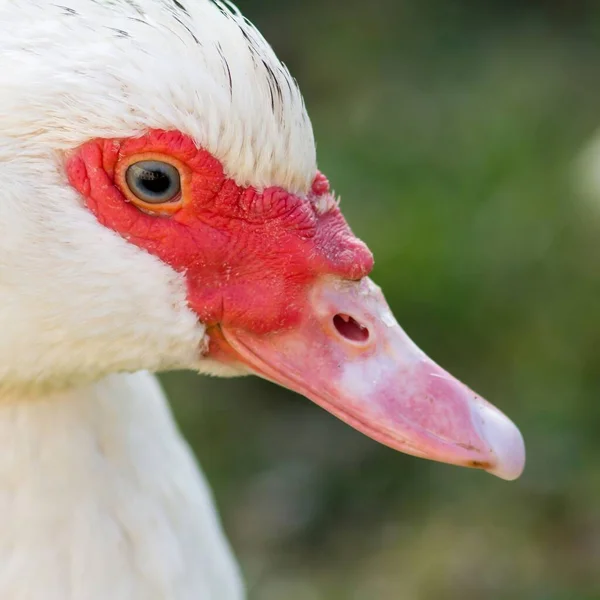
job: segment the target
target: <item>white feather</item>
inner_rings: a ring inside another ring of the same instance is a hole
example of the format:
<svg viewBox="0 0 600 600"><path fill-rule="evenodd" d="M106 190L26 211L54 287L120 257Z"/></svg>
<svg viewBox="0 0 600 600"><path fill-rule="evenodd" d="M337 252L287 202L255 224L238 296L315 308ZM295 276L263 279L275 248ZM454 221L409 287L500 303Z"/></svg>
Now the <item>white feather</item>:
<svg viewBox="0 0 600 600"><path fill-rule="evenodd" d="M162 393L151 374L113 375L90 387L38 397L17 396L0 403L0 434L4 448L0 456L0 598L6 600L239 600L244 597L239 573L222 533L208 489L169 414Z"/></svg>
<svg viewBox="0 0 600 600"><path fill-rule="evenodd" d="M29 151L68 149L95 136L129 136L151 127L177 129L188 134L223 163L227 173L241 185L267 186L278 185L293 193L307 193L316 171L315 149L311 126L296 84L259 33L242 16L208 0L186 0L184 12L169 0L120 0L97 2L90 0L63 0L53 3L43 0L3 0L0 4L0 90L0 133L23 141Z"/></svg>
<svg viewBox="0 0 600 600"><path fill-rule="evenodd" d="M237 600L243 596L236 569L217 522L206 487L174 427L161 394L149 375L108 375L113 372L186 368L219 374L237 374L201 357L206 330L186 304L185 281L177 272L100 225L69 186L64 171L64 152L94 137L122 137L140 134L149 128L178 129L222 161L227 174L240 185L279 186L299 195L307 194L316 171L313 135L298 87L256 30L234 10L207 0L0 0L0 359L0 433L4 450L0 456L0 598L11 600Z"/></svg>

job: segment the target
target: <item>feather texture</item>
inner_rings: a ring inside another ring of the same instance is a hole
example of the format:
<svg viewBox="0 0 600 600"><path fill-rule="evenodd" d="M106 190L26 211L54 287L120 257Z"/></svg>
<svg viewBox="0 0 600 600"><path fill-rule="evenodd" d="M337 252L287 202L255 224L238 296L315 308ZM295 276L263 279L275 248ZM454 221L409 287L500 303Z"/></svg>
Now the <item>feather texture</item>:
<svg viewBox="0 0 600 600"><path fill-rule="evenodd" d="M153 377L146 372L133 375L113 375L91 386L43 396L15 396L0 403L0 432L5 450L0 456L0 597L6 600L238 600L244 597L241 580L212 503L212 496L189 451L173 423L161 391Z"/></svg>
<svg viewBox="0 0 600 600"><path fill-rule="evenodd" d="M221 161L228 175L241 185L280 186L292 193L307 194L317 169L312 129L297 85L257 30L229 5L202 0L119 0L99 2L92 0L1 0L0 5L0 133L25 143L28 151L68 149L93 137L129 136L150 127L181 130Z"/></svg>
<svg viewBox="0 0 600 600"><path fill-rule="evenodd" d="M227 175L241 185L278 186L305 197L317 173L312 129L295 82L257 31L229 4L204 0L0 0L0 265L0 432L5 450L0 459L0 598L11 600L239 600L244 596L238 572L218 522L209 492L171 418L163 396L150 374L109 375L114 372L184 368L224 375L238 372L202 358L206 329L187 305L184 276L99 224L68 183L64 166L68 151L92 138L136 136L150 129L180 130L221 161Z"/></svg>

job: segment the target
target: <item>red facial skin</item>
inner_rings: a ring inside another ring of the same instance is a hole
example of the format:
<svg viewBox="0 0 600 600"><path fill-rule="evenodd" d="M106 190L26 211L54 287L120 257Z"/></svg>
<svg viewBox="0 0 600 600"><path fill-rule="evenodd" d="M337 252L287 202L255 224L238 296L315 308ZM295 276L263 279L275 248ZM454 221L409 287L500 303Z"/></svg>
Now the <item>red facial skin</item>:
<svg viewBox="0 0 600 600"><path fill-rule="evenodd" d="M307 291L317 276L329 274L352 280L361 279L371 271L373 263L372 255L365 245L353 235L337 206L321 215L315 209L320 196L331 195L327 179L318 172L308 198L301 198L274 186L260 192L252 187L241 187L225 175L221 163L207 152L198 148L190 138L178 132L153 130L138 138L93 140L80 147L68 158L67 169L70 183L80 192L89 208L102 224L118 233L130 242L156 256L187 278L189 306L197 313L199 320L209 327L219 324L261 334L293 327L305 306ZM182 178L183 200L178 210L167 216L144 213L129 201L119 174L119 164L135 162L135 156L148 154L176 158L188 172Z"/></svg>
<svg viewBox="0 0 600 600"><path fill-rule="evenodd" d="M69 178L99 222L164 262L186 278L188 305L208 328L210 356L218 361L244 365L255 373L302 393L367 435L399 450L459 465L479 466L509 480L521 473L525 461L523 441L516 427L501 413L441 369L414 345L395 321L380 291L366 278L374 263L367 247L353 235L331 196L327 179L318 172L305 199L273 186L262 191L241 187L225 175L221 163L186 136L176 131L151 131L138 138L92 140L71 152L66 164ZM158 205L141 202L128 187L124 173L133 162L152 159L171 163L180 172L182 191L170 202Z"/></svg>

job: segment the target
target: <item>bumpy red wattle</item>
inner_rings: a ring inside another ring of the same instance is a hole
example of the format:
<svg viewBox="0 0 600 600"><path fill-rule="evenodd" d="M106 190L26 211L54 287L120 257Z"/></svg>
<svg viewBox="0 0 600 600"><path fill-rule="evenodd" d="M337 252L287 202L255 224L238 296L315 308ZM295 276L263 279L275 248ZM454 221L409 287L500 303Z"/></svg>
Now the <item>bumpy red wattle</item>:
<svg viewBox="0 0 600 600"><path fill-rule="evenodd" d="M355 280L369 274L373 264L372 255L364 244L353 235L338 208L331 202L332 207L321 214L317 208L330 193L328 180L318 172L308 197L302 198L277 187L271 187L259 192L252 187L241 187L225 175L221 163L206 151L198 148L190 138L178 132L153 130L140 137L124 139L95 139L79 147L68 159L67 170L70 182L83 196L88 207L102 224L118 233L128 241L156 256L187 278L189 305L206 325L221 324L257 333L265 333L293 326L306 303L310 284L319 276L329 274ZM146 214L127 201L115 178L118 163L134 155L149 152L158 153L175 158L188 167L191 173L186 200L178 211L168 217Z"/></svg>

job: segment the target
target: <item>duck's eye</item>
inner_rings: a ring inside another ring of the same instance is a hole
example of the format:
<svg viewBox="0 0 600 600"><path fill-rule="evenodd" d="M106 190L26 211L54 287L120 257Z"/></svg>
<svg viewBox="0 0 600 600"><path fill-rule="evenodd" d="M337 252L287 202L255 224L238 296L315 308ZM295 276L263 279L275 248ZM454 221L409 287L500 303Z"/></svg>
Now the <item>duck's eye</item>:
<svg viewBox="0 0 600 600"><path fill-rule="evenodd" d="M154 204L162 204L178 201L181 193L181 181L178 169L169 163L153 160L143 160L130 165L127 169L125 179L132 194L145 203Z"/></svg>

